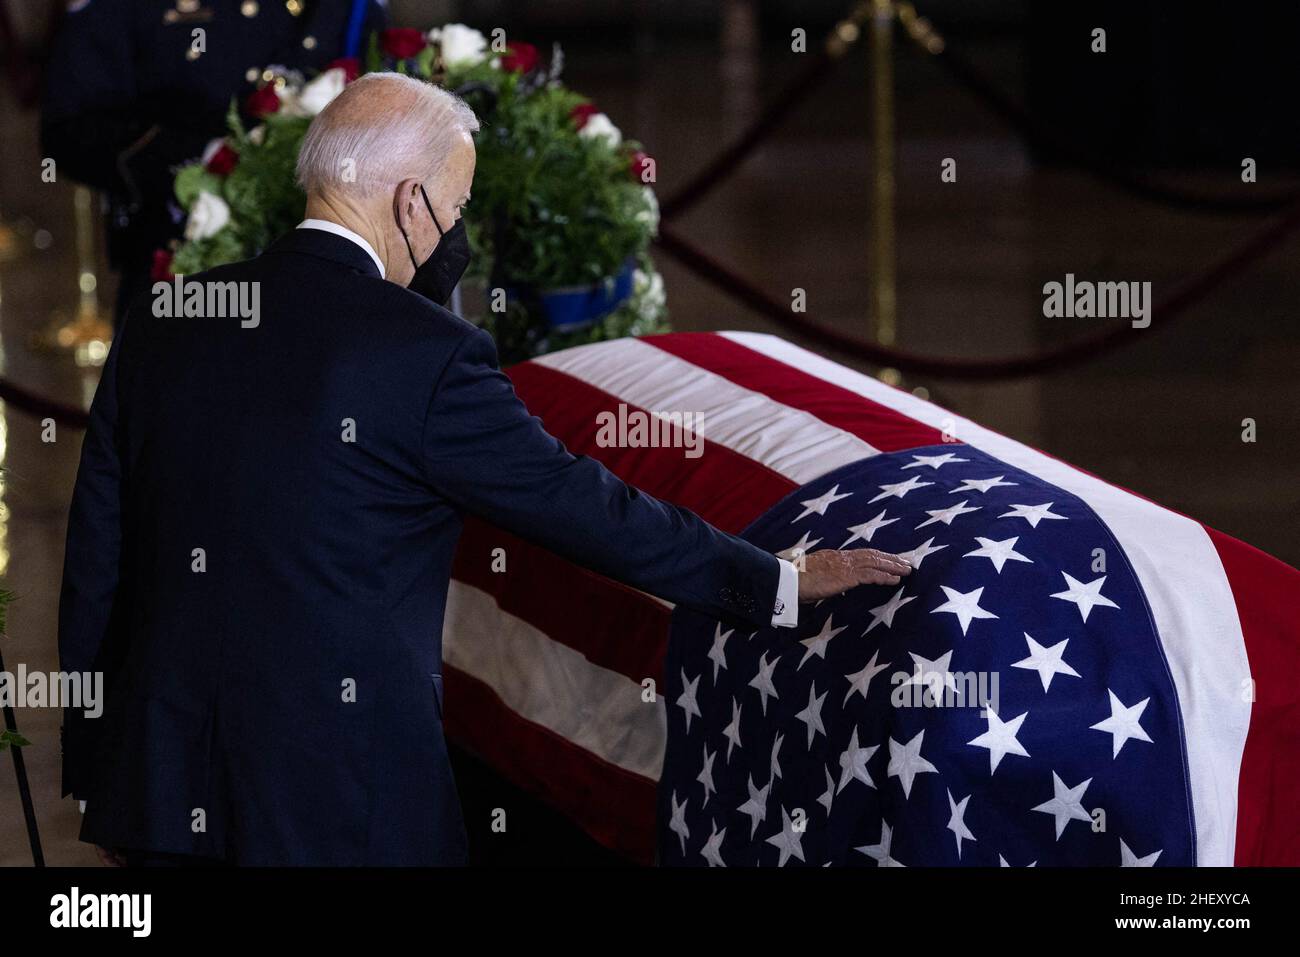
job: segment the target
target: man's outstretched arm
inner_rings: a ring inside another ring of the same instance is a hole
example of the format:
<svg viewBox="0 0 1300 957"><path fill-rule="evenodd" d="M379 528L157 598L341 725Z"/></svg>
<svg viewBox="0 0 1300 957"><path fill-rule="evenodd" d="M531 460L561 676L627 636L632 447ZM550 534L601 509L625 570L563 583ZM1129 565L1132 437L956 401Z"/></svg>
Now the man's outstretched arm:
<svg viewBox="0 0 1300 957"><path fill-rule="evenodd" d="M779 585L784 574L789 589L790 577L776 557L712 526L687 509L658 500L625 483L592 458L571 455L523 406L507 377L498 370L495 347L486 332L473 331L463 340L438 382L425 423L424 452L430 483L451 502L590 569L716 618L743 621L756 627L794 623L792 609L778 610ZM893 584L911 569L900 559L866 548L851 552L823 551L808 555L797 583L798 600L816 600L864 583Z"/></svg>

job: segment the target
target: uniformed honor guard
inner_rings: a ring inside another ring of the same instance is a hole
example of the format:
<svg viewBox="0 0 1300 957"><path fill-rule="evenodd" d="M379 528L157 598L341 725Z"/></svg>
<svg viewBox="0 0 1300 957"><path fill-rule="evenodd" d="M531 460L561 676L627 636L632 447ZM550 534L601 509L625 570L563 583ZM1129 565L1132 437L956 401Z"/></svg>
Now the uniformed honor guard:
<svg viewBox="0 0 1300 957"><path fill-rule="evenodd" d="M149 286L153 254L180 235L182 215L172 192L175 167L202 154L209 141L226 133L226 115L233 99L241 103L265 80L267 67L300 71L309 77L339 57L359 55L369 34L385 24L384 0L72 0L56 37L48 66L42 117L42 140L44 155L55 160L57 172L103 191L108 198L109 263L121 274L116 311L120 320L130 299Z"/></svg>

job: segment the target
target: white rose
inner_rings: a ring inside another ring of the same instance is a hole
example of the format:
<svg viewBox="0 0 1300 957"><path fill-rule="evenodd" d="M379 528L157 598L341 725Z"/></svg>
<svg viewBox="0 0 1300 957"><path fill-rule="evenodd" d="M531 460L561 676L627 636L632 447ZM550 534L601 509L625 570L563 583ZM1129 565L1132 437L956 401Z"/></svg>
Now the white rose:
<svg viewBox="0 0 1300 957"><path fill-rule="evenodd" d="M264 143L266 132L266 128L264 124L259 124L250 131L248 135L249 141L256 145L260 146Z"/></svg>
<svg viewBox="0 0 1300 957"><path fill-rule="evenodd" d="M603 113L595 113L590 116L579 132L580 136L588 138L598 137L607 139L612 147L617 147L622 141L621 131L615 126L607 115Z"/></svg>
<svg viewBox="0 0 1300 957"><path fill-rule="evenodd" d="M201 154L200 162L205 167L226 142L225 137L218 137L210 140Z"/></svg>
<svg viewBox="0 0 1300 957"><path fill-rule="evenodd" d="M346 84L346 72L341 68L336 67L325 71L306 85L298 98L298 104L307 115L313 116L319 113L337 96L342 92Z"/></svg>
<svg viewBox="0 0 1300 957"><path fill-rule="evenodd" d="M487 57L488 44L485 35L477 30L461 24L449 24L429 32L429 36L432 41L440 44L443 63L448 66L455 65L473 65L483 62Z"/></svg>
<svg viewBox="0 0 1300 957"><path fill-rule="evenodd" d="M207 191L201 191L190 211L185 229L185 238L190 241L210 238L227 225L230 219L230 210L225 201L218 196Z"/></svg>

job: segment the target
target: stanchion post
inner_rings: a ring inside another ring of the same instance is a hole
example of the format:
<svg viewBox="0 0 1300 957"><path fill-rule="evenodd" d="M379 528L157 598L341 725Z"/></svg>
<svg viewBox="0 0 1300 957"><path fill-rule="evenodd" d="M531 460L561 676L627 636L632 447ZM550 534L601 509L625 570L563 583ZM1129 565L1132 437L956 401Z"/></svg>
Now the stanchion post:
<svg viewBox="0 0 1300 957"><path fill-rule="evenodd" d="M79 365L100 365L104 362L113 333L112 324L100 308L98 293L98 275L95 243L96 225L94 213L94 194L89 188L79 185L74 188L74 221L78 292L78 307L73 317L65 321L57 312L49 328L33 337L33 345L36 349L51 351L72 351Z"/></svg>
<svg viewBox="0 0 1300 957"><path fill-rule="evenodd" d="M875 341L882 346L894 346L897 334L896 316L895 129L894 94L893 30L896 13L894 0L873 0L870 24L871 42L871 130L873 222L870 269ZM897 385L901 378L896 369L881 369L880 378Z"/></svg>

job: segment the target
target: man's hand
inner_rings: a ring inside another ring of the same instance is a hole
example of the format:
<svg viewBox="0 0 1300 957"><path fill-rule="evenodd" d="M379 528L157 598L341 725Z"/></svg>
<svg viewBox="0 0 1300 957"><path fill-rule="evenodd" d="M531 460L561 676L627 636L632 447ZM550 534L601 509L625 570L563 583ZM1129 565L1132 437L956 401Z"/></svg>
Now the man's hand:
<svg viewBox="0 0 1300 957"><path fill-rule="evenodd" d="M837 595L862 584L894 585L913 571L912 566L899 556L868 548L847 550L822 550L809 553L804 556L798 579L799 602L810 602Z"/></svg>

